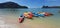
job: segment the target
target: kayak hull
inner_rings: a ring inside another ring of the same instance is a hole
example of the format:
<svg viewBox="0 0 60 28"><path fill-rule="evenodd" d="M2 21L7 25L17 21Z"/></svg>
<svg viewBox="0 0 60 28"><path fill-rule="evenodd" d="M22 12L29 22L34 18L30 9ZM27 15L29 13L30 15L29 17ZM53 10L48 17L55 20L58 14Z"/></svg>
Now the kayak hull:
<svg viewBox="0 0 60 28"><path fill-rule="evenodd" d="M22 23L24 20L24 18L19 18L19 23Z"/></svg>

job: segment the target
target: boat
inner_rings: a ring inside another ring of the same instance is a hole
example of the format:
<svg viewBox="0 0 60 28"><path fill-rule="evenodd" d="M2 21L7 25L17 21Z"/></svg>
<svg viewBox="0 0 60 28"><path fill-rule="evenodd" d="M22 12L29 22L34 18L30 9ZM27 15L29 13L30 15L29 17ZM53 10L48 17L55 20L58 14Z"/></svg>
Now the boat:
<svg viewBox="0 0 60 28"><path fill-rule="evenodd" d="M24 17L19 17L19 23L22 23L24 21Z"/></svg>

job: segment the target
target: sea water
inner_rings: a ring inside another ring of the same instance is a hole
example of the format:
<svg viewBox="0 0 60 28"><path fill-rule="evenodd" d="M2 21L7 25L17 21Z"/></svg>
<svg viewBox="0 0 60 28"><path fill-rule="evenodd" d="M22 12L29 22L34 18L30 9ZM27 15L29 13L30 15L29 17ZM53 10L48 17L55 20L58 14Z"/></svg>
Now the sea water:
<svg viewBox="0 0 60 28"><path fill-rule="evenodd" d="M7 26L5 26L7 28L8 27L8 28L11 27L11 28L60 28L60 13L59 13L60 8L29 8L29 9L9 9L9 8L6 8L6 9L0 9L0 16L1 17L0 20L2 20L0 21L3 25L6 25L7 24ZM27 19L26 17L23 23L20 24L18 21L18 19L21 14L23 14L24 12L35 12L36 13L36 12L49 12L53 14L53 16L49 16L49 17L33 17L33 20L30 19ZM1 28L2 26L0 26ZM0 25L2 25L0 24ZM2 22L1 21L2 21ZM9 25L10 25L10 26ZM8 27L9 26L9 27Z"/></svg>

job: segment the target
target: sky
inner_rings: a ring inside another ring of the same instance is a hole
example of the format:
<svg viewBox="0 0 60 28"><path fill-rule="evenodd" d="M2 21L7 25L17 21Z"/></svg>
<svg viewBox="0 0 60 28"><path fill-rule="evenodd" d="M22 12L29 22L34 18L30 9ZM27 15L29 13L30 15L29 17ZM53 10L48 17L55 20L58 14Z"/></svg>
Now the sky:
<svg viewBox="0 0 60 28"><path fill-rule="evenodd" d="M60 6L60 0L45 0L45 5L52 6Z"/></svg>
<svg viewBox="0 0 60 28"><path fill-rule="evenodd" d="M30 8L39 8L43 6L43 5L54 6L60 6L59 2L60 4L60 0L0 0L0 3L7 2L7 1L11 1L17 3L22 6L26 6Z"/></svg>

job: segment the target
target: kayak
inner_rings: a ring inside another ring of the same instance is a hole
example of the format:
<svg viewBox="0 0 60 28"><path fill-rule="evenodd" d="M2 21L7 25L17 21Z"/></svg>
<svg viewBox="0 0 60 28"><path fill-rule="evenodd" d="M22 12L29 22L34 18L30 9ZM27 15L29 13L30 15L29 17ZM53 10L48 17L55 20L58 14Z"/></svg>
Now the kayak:
<svg viewBox="0 0 60 28"><path fill-rule="evenodd" d="M38 13L34 13L33 15L34 17L38 17L39 16Z"/></svg>
<svg viewBox="0 0 60 28"><path fill-rule="evenodd" d="M48 16L54 15L52 14L47 12L43 15Z"/></svg>
<svg viewBox="0 0 60 28"><path fill-rule="evenodd" d="M22 23L24 21L24 17L22 16L20 16L19 19L19 23Z"/></svg>
<svg viewBox="0 0 60 28"><path fill-rule="evenodd" d="M42 14L37 14L41 17L44 17L46 15Z"/></svg>
<svg viewBox="0 0 60 28"><path fill-rule="evenodd" d="M23 13L24 17L28 18L26 17L28 17L28 13L24 13L24 15Z"/></svg>
<svg viewBox="0 0 60 28"><path fill-rule="evenodd" d="M28 19L32 19L32 17L34 16L30 15L29 14Z"/></svg>
<svg viewBox="0 0 60 28"><path fill-rule="evenodd" d="M28 12L28 15L33 16L33 13L32 12Z"/></svg>

